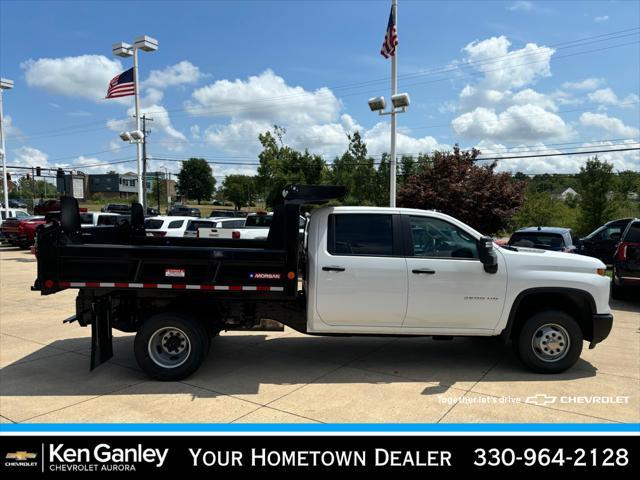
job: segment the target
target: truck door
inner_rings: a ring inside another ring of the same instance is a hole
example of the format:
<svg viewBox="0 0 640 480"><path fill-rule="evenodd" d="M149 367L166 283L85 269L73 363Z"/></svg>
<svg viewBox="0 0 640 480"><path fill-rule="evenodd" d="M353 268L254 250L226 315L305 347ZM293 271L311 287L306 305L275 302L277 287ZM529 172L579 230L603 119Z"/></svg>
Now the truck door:
<svg viewBox="0 0 640 480"><path fill-rule="evenodd" d="M370 213L336 213L328 216L327 243L318 245L316 269L316 311L323 323L335 326L374 327L401 327L405 315L407 299L407 266L401 250L402 241L399 215Z"/></svg>
<svg viewBox="0 0 640 480"><path fill-rule="evenodd" d="M407 260L409 284L407 312L403 328L429 328L445 330L466 329L493 329L500 317L505 300L507 278L504 263L499 264L498 273L490 274L485 272L478 255L476 239L463 229L443 219L426 216L402 216L408 245Z"/></svg>

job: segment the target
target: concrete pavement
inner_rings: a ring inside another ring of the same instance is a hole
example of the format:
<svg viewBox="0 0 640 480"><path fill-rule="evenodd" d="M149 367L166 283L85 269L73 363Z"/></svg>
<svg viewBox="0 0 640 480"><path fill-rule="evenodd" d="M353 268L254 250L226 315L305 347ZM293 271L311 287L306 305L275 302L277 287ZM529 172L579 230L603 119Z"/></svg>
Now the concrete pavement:
<svg viewBox="0 0 640 480"><path fill-rule="evenodd" d="M640 422L640 303L612 302L615 317L613 334L594 350L584 350L580 362L565 374L550 376L527 373L507 347L495 339L458 339L442 343L425 338L343 338L306 336L286 328L284 332L226 333L214 339L209 357L199 371L185 381L170 383L151 381L138 369L133 354L133 335L115 332L114 359L89 373L90 329L61 323L74 312L75 289L47 297L28 291L35 277L36 259L27 252L0 247L0 422L279 422Z"/></svg>

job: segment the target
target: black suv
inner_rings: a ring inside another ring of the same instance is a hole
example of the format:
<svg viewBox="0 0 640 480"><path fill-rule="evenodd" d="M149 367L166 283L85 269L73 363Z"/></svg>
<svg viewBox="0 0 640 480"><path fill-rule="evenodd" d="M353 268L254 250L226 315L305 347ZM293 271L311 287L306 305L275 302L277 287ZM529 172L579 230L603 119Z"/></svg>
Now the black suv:
<svg viewBox="0 0 640 480"><path fill-rule="evenodd" d="M633 289L640 292L640 219L634 219L628 225L622 235L621 240L616 249L613 264L613 272L611 286L611 294L613 298L622 298L624 294Z"/></svg>
<svg viewBox="0 0 640 480"><path fill-rule="evenodd" d="M182 216L201 217L201 211L197 208L192 208L182 205L175 205L168 213L169 216Z"/></svg>
<svg viewBox="0 0 640 480"><path fill-rule="evenodd" d="M597 258L607 265L613 264L613 258L616 246L620 241L623 232L633 219L631 218L626 218L608 222L585 237L579 240L577 246L578 248L577 253Z"/></svg>

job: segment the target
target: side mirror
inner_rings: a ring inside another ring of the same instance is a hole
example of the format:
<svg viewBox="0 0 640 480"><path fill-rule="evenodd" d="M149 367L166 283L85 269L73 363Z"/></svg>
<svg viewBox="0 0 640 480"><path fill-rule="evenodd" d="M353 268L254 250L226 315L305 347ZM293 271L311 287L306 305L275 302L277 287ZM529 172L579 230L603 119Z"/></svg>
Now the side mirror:
<svg viewBox="0 0 640 480"><path fill-rule="evenodd" d="M498 260L496 252L494 250L494 246L493 239L487 236L483 236L477 241L477 245L479 254L479 258L484 267L485 272L490 273L496 273L498 269Z"/></svg>

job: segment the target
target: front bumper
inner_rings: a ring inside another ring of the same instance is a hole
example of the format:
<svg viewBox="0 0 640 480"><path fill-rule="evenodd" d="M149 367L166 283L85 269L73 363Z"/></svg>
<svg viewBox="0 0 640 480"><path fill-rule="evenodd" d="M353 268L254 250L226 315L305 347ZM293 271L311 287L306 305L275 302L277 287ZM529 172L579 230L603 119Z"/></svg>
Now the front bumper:
<svg viewBox="0 0 640 480"><path fill-rule="evenodd" d="M589 349L595 348L595 345L606 339L611 331L613 322L613 314L594 314L592 318L592 335L590 341Z"/></svg>

